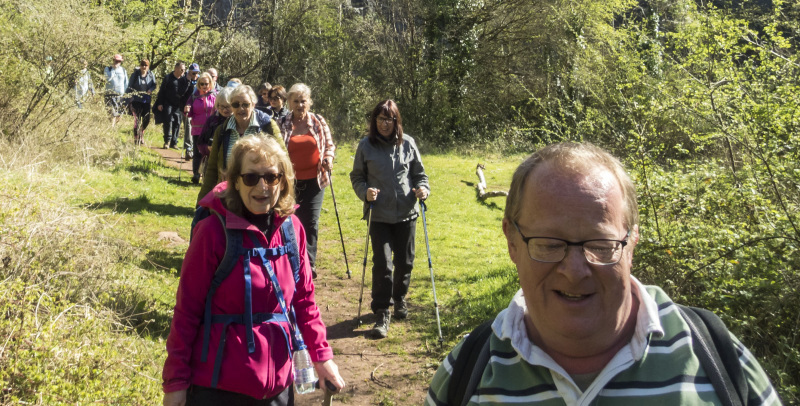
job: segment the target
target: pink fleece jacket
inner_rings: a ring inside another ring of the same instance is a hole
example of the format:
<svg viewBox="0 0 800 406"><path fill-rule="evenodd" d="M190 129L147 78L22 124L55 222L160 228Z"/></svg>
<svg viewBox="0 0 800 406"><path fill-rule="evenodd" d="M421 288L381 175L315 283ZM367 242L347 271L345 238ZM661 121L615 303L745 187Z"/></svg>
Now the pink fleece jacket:
<svg viewBox="0 0 800 406"><path fill-rule="evenodd" d="M191 136L195 137L199 136L202 132L203 127L208 118L214 114L215 110L214 106L217 94L212 91L201 96L198 90L195 90L192 96L187 101L186 105L191 107L187 117L191 118Z"/></svg>
<svg viewBox="0 0 800 406"><path fill-rule="evenodd" d="M167 341L167 357L162 375L164 393L185 389L191 384L210 387L216 353L222 333L227 335L217 388L244 394L259 399L275 396L289 386L293 380L291 364L284 336L279 327L289 333L287 325L270 323L254 325L255 353L248 353L244 325L231 323L223 333L221 324L212 324L207 362L201 362L203 322L205 300L213 275L225 252L226 240L222 224L214 214L197 224L193 238L183 262L171 328ZM333 353L326 339L326 330L314 298L314 289L307 257L305 232L299 220L292 214L292 220L300 253L300 282L296 287L289 260L286 255L271 261L287 303L293 305L299 327L314 363L333 359ZM226 210L216 194L227 188L227 182L222 182L198 203L219 213L226 219L228 229L254 230L264 247L277 247L283 245L280 226L285 219L275 215L273 230L269 240L248 221ZM231 273L220 286L213 297L212 314L240 314L244 312L244 273L241 259ZM281 309L266 271L258 257L251 261L252 287L252 308L254 313L280 313ZM244 242L245 249L255 247L245 233Z"/></svg>

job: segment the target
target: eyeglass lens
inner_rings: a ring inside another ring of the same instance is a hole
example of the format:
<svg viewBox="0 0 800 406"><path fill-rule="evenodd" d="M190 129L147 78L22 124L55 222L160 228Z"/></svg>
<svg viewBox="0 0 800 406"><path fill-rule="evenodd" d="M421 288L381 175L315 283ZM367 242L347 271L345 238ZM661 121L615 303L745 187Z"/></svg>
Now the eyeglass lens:
<svg viewBox="0 0 800 406"><path fill-rule="evenodd" d="M258 185L259 179L264 179L266 185L271 186L275 186L282 177L284 175L280 173L268 173L261 175L254 173L241 174L242 181L245 185L250 187Z"/></svg>
<svg viewBox="0 0 800 406"><path fill-rule="evenodd" d="M590 263L602 265L612 264L618 262L621 257L623 245L621 242L612 240L592 240L579 243L568 243L558 239L534 237L528 241L528 250L531 258L542 262L559 262L563 260L567 253L567 249L569 245L580 245L585 257Z"/></svg>
<svg viewBox="0 0 800 406"><path fill-rule="evenodd" d="M231 105L234 109L237 109L241 107L246 109L250 107L252 105L249 103L244 103L236 102L232 102Z"/></svg>

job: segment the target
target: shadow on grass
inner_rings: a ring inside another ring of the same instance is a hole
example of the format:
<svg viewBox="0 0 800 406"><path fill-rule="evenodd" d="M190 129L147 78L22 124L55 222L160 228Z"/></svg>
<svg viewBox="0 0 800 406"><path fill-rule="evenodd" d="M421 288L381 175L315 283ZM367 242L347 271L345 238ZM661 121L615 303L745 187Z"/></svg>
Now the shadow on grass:
<svg viewBox="0 0 800 406"><path fill-rule="evenodd" d="M495 210L504 210L495 203L491 201L487 202L488 198L486 199L480 199L479 191L475 187L475 198L478 203L490 209ZM472 182L461 180L461 182L470 187L474 187L476 184Z"/></svg>
<svg viewBox="0 0 800 406"><path fill-rule="evenodd" d="M332 339L351 338L365 335L363 331L355 331L358 327L358 321L355 317L352 319L348 319L332 325L326 325L327 329L327 337L330 341ZM365 320L365 315L362 315L362 320Z"/></svg>
<svg viewBox="0 0 800 406"><path fill-rule="evenodd" d="M152 175L157 175L157 170L160 166L154 162L146 161L138 161L127 166L115 167L112 171L112 173L129 172L133 174Z"/></svg>
<svg viewBox="0 0 800 406"><path fill-rule="evenodd" d="M189 207L183 207L170 204L160 204L152 203L146 195L143 194L135 198L130 198L122 197L113 199L98 203L91 203L84 206L88 209L98 210L99 209L107 209L114 210L118 212L129 213L151 212L169 216L181 216L191 218L194 214L194 209Z"/></svg>
<svg viewBox="0 0 800 406"><path fill-rule="evenodd" d="M173 270L176 275L180 274L181 267L184 257L184 253L167 250L151 250L145 255L145 259L139 264L140 268L161 273L173 274Z"/></svg>

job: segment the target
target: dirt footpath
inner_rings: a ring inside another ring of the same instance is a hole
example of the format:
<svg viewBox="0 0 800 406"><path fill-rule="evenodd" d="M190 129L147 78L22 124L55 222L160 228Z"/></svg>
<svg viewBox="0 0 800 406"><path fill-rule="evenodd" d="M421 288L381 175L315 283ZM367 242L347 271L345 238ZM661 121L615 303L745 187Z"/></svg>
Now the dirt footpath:
<svg viewBox="0 0 800 406"><path fill-rule="evenodd" d="M332 405L419 405L423 403L430 380L439 362L435 342L426 342L415 326L423 318L430 318L433 313L430 304L409 303L409 319L401 321L392 320L388 338L381 340L367 339L364 334L373 326L375 320L369 309L370 295L369 277L365 288L361 312L362 326L358 326L357 319L361 274L361 267L350 257L352 279L348 279L343 270L318 269L319 277L315 280L316 300L328 330L328 341L334 351L335 360L347 385L343 392L334 396ZM150 147L161 156L167 165L181 170L180 177L186 176L187 182L191 177L191 163L182 160L180 149L163 149L158 146ZM318 256L327 255L342 256L339 240L324 241L320 239ZM321 405L324 396L320 389L312 394L296 396L295 404L299 406ZM336 230L323 230L327 235Z"/></svg>

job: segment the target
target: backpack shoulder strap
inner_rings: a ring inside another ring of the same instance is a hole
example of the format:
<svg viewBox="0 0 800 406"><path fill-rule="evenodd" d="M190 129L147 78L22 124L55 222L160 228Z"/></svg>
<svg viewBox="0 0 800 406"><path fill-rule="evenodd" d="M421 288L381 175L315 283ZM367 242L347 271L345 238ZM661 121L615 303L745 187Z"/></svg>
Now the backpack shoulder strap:
<svg viewBox="0 0 800 406"><path fill-rule="evenodd" d="M692 346L723 405L738 406L747 404L747 383L735 346L726 327L720 318L711 311L682 305L677 305L690 328L692 335Z"/></svg>
<svg viewBox="0 0 800 406"><path fill-rule="evenodd" d="M465 339L459 352L459 356L452 366L452 373L448 387L447 404L453 406L461 406L464 402L470 398L476 387L488 361L488 344L492 333L491 324L495 320L491 319L484 322L474 329ZM470 389L470 385L474 379L474 385ZM485 356L481 356L485 349Z"/></svg>
<svg viewBox="0 0 800 406"><path fill-rule="evenodd" d="M299 283L300 279L299 249L293 225L291 220L291 216L288 216L281 225L281 231L283 239L291 265L295 283Z"/></svg>
<svg viewBox="0 0 800 406"><path fill-rule="evenodd" d="M211 306L213 297L217 289L230 274L241 256L243 248L243 236L241 230L231 230L227 229L224 216L213 210L209 211L218 217L222 225L226 239L226 248L225 253L216 270L211 282L205 301L203 341L204 344L201 356L201 361L206 363L208 350L208 343L210 339L211 319Z"/></svg>

